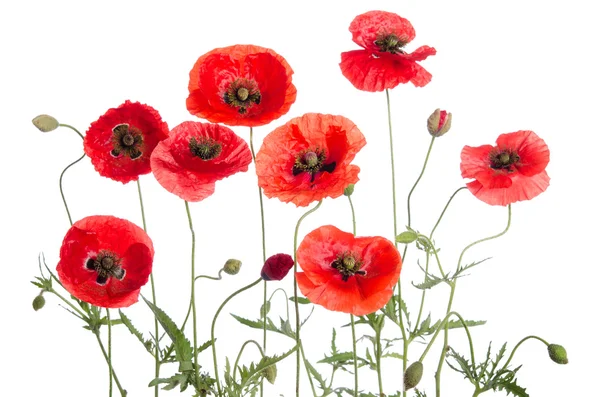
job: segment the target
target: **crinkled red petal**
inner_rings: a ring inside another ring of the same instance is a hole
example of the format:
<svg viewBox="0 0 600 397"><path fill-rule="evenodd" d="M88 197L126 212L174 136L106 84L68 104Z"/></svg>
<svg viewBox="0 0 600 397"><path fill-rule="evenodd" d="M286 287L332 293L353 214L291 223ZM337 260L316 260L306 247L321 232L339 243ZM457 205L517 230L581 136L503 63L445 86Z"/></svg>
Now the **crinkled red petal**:
<svg viewBox="0 0 600 397"><path fill-rule="evenodd" d="M151 158L152 171L156 179L165 189L187 201L198 202L213 194L215 189L215 182L239 172L245 172L252 160L251 153L245 141L239 137L230 129L220 125L195 122L184 122L173 129L169 138L158 145ZM192 155L189 147L189 143L192 136L198 140L202 138L211 138L220 143L222 150L219 156L215 159L206 161Z"/></svg>
<svg viewBox="0 0 600 397"><path fill-rule="evenodd" d="M370 11L354 18L350 25L349 29L352 34L352 40L363 48L378 52L378 47L373 43L383 35L394 34L407 43L413 40L415 36L415 32L413 26L407 19L403 18L396 14L383 11Z"/></svg>
<svg viewBox="0 0 600 397"><path fill-rule="evenodd" d="M189 93L186 104L190 113L215 123L222 123L233 126L258 126L266 124L287 113L296 98L296 89L292 82L292 69L284 58L271 49L250 45L237 45L228 47L215 49L199 58L190 72ZM238 79L247 79L255 81L261 94L261 102L248 107L245 113L239 113L238 108L228 105L224 100L224 95L230 83Z"/></svg>
<svg viewBox="0 0 600 397"><path fill-rule="evenodd" d="M503 206L520 201L530 200L545 191L549 185L550 178L545 170L535 176L524 176L516 172L512 179L511 187L505 188L486 188L477 180L467 183L467 187L476 197L490 205L498 205Z"/></svg>
<svg viewBox="0 0 600 397"><path fill-rule="evenodd" d="M167 138L169 131L167 123L163 122L159 113L153 107L136 102L127 101L117 108L111 108L96 121L91 124L85 135L84 142L84 151L89 156L94 167L101 175L123 183L137 180L139 176L150 172L150 156L159 141ZM127 156L113 157L111 153L113 146L112 139L114 126L125 123L142 131L144 141L140 149L142 153L141 157L133 160Z"/></svg>
<svg viewBox="0 0 600 397"><path fill-rule="evenodd" d="M76 222L67 233L62 244L60 254L60 261L57 267L57 272L64 287L74 296L96 306L113 308L129 306L137 301L140 289L147 281L152 269L154 251L152 243L148 236L141 228L126 220L110 216L91 216ZM117 255L121 260L121 267L126 273L122 281L111 277L105 285L99 285L96 281L97 273L85 268L87 260L96 256L102 250L109 251Z"/></svg>
<svg viewBox="0 0 600 397"><path fill-rule="evenodd" d="M357 89L372 92L376 92L393 88L401 84L411 82L417 87L422 87L428 84L432 78L431 74L413 60L403 58L398 54L374 54L366 50L355 50L342 53L340 67L343 74Z"/></svg>
<svg viewBox="0 0 600 397"><path fill-rule="evenodd" d="M356 154L366 143L365 139L354 123L342 116L337 116L309 113L301 117L292 119L266 136L256 158L256 169L259 184L268 198L276 197L284 202L292 202L298 206L306 206L313 202L328 197L336 198L342 195L345 188L350 184L355 184L358 180L359 167L350 164ZM302 150L325 149L328 155L325 164L336 161L334 172L321 172L315 175L314 181L309 173L304 173L294 176L292 172L296 157Z"/></svg>

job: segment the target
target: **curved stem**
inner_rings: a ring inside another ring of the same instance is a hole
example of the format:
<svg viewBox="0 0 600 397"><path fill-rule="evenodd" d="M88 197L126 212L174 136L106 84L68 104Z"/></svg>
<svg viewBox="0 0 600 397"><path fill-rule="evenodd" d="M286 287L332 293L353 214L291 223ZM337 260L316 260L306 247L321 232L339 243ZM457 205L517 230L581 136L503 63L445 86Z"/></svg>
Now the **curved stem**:
<svg viewBox="0 0 600 397"><path fill-rule="evenodd" d="M196 281L201 278L206 278L206 279L218 281L222 279L222 275L223 269L220 269L218 273L217 277L210 276L206 275L200 275L195 277L194 281ZM186 314L186 316L180 329L183 333L185 326L188 320L191 313L192 307L192 303L190 299L190 302L188 306L188 310Z"/></svg>
<svg viewBox="0 0 600 397"><path fill-rule="evenodd" d="M215 379L217 386L218 391L217 396L218 397L222 396L222 394L219 376L217 356L216 352L215 327L217 319L220 313L226 304L233 298L237 295L251 288L256 285L264 279L258 278L257 280L246 286L236 291L227 298L219 307L213 318L211 326L211 338L212 344L213 362L215 375Z"/></svg>
<svg viewBox="0 0 600 397"><path fill-rule="evenodd" d="M356 237L356 219L355 212L351 196L347 196L349 201L349 203L351 210L352 217L353 233Z"/></svg>
<svg viewBox="0 0 600 397"><path fill-rule="evenodd" d="M286 304L285 303L286 311L286 318L289 322L289 306L288 304L289 300L288 296L286 292L283 288L276 288L271 294L268 300L270 302L277 291L281 291L285 296L285 300Z"/></svg>
<svg viewBox="0 0 600 397"><path fill-rule="evenodd" d="M441 331L446 326L447 322L452 315L460 316L457 312L453 311L450 311L440 323L437 329L432 338L426 347L424 351L420 357L418 361L423 362L428 353L435 341L438 335ZM467 326L466 325L463 321L463 326ZM468 336L470 340L470 332ZM459 317L460 320L463 317ZM474 358L474 353L473 356Z"/></svg>
<svg viewBox="0 0 600 397"><path fill-rule="evenodd" d="M154 356L155 358L155 379L159 378L160 372L160 350L158 340L158 331L159 333L158 322L156 316L154 316L154 334L156 339ZM143 228L144 231L147 232L147 227L144 208L143 199L140 182L138 177L137 184L137 188L141 212ZM151 272L150 277L151 288L152 296L152 302L155 307L157 306L156 301L156 295L154 277L154 272ZM154 393L155 397L158 397L159 393L159 388L157 383L154 388Z"/></svg>
<svg viewBox="0 0 600 397"><path fill-rule="evenodd" d="M264 210L262 190L259 185L258 190L260 208L261 220L262 251L262 262L265 263L266 261L266 248L265 225ZM263 312L261 315L263 323L263 348L266 352L267 346L267 336L266 317L267 313ZM256 163L256 158L254 146L253 141L253 129L254 128L250 127L250 147L253 161ZM266 304L267 298L267 284L265 280L263 283L263 308ZM261 379L260 393L261 397L263 396L263 382Z"/></svg>
<svg viewBox="0 0 600 397"><path fill-rule="evenodd" d="M106 351L102 342L100 338L99 333L97 330L96 332L94 332L95 335L100 348L107 363L110 367L110 361ZM121 396L122 397L126 397L127 393L122 387L114 369L112 369L112 376L118 389L119 389Z"/></svg>
<svg viewBox="0 0 600 397"><path fill-rule="evenodd" d="M295 331L296 340L296 344L300 346L300 318L298 300L298 289L296 280L297 268L297 241L299 228L303 220L309 215L318 209L322 203L322 199L317 205L303 214L299 219L295 227L293 256L294 262L294 282L293 286L294 294L295 318L296 332ZM296 356L296 397L299 397L300 379L300 353L298 348Z"/></svg>
<svg viewBox="0 0 600 397"><path fill-rule="evenodd" d="M48 291L54 294L69 306L79 315L82 320L85 320L85 314L82 312L75 306L69 301L66 299L55 290L53 288Z"/></svg>
<svg viewBox="0 0 600 397"><path fill-rule="evenodd" d="M408 226L411 226L411 206L410 208L411 197L414 191L421 179L424 174L434 142L435 142L435 137L432 136L431 140L426 156L422 169L418 177L410 191L408 195L407 202L408 224Z"/></svg>
<svg viewBox="0 0 600 397"><path fill-rule="evenodd" d="M382 354L381 339L381 329L377 329L376 332L376 362L377 368L378 384L379 396L382 397L386 395L383 392L382 378L381 367L381 358Z"/></svg>
<svg viewBox="0 0 600 397"><path fill-rule="evenodd" d="M513 349L508 359L502 368L499 372L501 372L507 368L513 357L515 353L522 343L523 343L529 339L536 339L542 342L543 343L548 347L549 343L543 339L539 337L534 335L531 335L524 338L520 341L517 344Z"/></svg>
<svg viewBox="0 0 600 397"><path fill-rule="evenodd" d="M261 357L264 357L264 352L260 345L256 341L252 340L247 340L242 346L235 361L233 371L233 377L234 383L236 378L236 373L238 366L239 361L244 350L246 346L247 345L251 343L255 345L259 351L261 355Z"/></svg>
<svg viewBox="0 0 600 397"><path fill-rule="evenodd" d="M354 315L350 313L351 323L352 336L353 354L354 377L354 394L353 392L354 397L358 397L358 367L357 360L356 343L356 339L355 324ZM378 374L380 373L379 366L378 368Z"/></svg>
<svg viewBox="0 0 600 397"><path fill-rule="evenodd" d="M192 219L189 208L189 205L187 201L185 201L186 212L188 218L189 226L192 238L191 261L191 295L190 300L192 308L193 330L193 341L194 363L195 377L198 391L200 388L200 382L198 360L198 355L196 354L197 348L197 320L195 298L195 233L193 227Z"/></svg>
<svg viewBox="0 0 600 397"><path fill-rule="evenodd" d="M437 370L435 374L436 388L436 397L440 397L441 393L441 374L443 366L444 359L446 355L448 347L448 325L447 320L444 327L444 338L443 347L439 358ZM453 301L456 285L456 281L450 283L451 289L446 313L450 313L451 308Z"/></svg>
<svg viewBox="0 0 600 397"><path fill-rule="evenodd" d="M437 221L432 230L429 237L430 241L433 237L433 235L438 226L442 219L447 209L454 198L458 192L459 192L466 189L465 185L462 187L458 188L451 196L445 206Z"/></svg>
<svg viewBox="0 0 600 397"><path fill-rule="evenodd" d="M74 127L70 125L66 124L63 124L62 123L58 124L59 127L63 127L71 129L73 131L78 134L81 138L82 139L84 139L84 136Z"/></svg>
<svg viewBox="0 0 600 397"><path fill-rule="evenodd" d="M419 326L423 311L426 292L428 290L424 289L423 288L422 292L419 310L416 322L415 323L414 331L412 332L416 332L416 331ZM427 275L429 270L429 266L430 256L427 252L426 257L425 272L424 279L424 283L427 279L428 277Z"/></svg>
<svg viewBox="0 0 600 397"><path fill-rule="evenodd" d="M110 313L108 308L106 309L107 317L108 339L108 356L109 378L109 397L112 397L112 389L113 385L112 378L113 373L112 360L112 331L111 333L112 328L110 318Z"/></svg>
<svg viewBox="0 0 600 397"><path fill-rule="evenodd" d="M396 198L396 187L395 176L394 153L393 141L392 126L391 116L390 101L389 91L390 90L386 89L387 108L388 122L389 135L390 157L391 164L392 186L393 215L394 233L394 241L397 248L398 244L395 239L398 233L397 230L397 221Z"/></svg>
<svg viewBox="0 0 600 397"><path fill-rule="evenodd" d="M63 178L66 171L71 167L80 161L85 157L85 153L80 157L74 161L64 168L60 175L59 180L59 186L60 192L64 206L66 210L70 225L72 226L73 224L70 212L66 200L63 189Z"/></svg>

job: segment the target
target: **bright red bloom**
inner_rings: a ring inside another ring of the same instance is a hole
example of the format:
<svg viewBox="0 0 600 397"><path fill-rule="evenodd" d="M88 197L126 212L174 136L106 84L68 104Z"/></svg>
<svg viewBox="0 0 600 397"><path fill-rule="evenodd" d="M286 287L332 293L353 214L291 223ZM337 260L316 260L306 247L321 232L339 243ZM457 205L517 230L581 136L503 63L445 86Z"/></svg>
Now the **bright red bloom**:
<svg viewBox="0 0 600 397"><path fill-rule="evenodd" d="M415 36L414 29L409 21L393 13L381 11L371 11L357 16L352 22L349 29L352 34L354 42L365 49L357 50L342 53L342 59L340 65L343 74L357 89L373 92L393 88L400 84L411 82L418 87L422 87L429 83L432 77L430 73L417 63L436 53L434 48L427 46L421 46L411 53L405 51L404 46L413 40Z"/></svg>
<svg viewBox="0 0 600 397"><path fill-rule="evenodd" d="M545 142L533 132L524 130L500 135L496 141L496 146L487 145L476 147L465 146L461 153L461 171L463 178L472 178L476 180L467 183L468 189L479 199L489 204L505 206L514 202L532 199L547 189L550 179L545 170L549 160L549 150Z"/></svg>
<svg viewBox="0 0 600 397"><path fill-rule="evenodd" d="M256 169L259 185L267 197L276 197L285 202L292 202L298 206L304 206L327 197L335 198L341 196L348 184L355 184L358 180L359 167L350 164L356 154L366 143L364 136L353 122L342 116L309 113L291 120L266 136L256 158Z"/></svg>
<svg viewBox="0 0 600 397"><path fill-rule="evenodd" d="M283 57L270 49L252 45L236 45L228 47L215 49L201 56L196 62L190 73L189 94L186 103L188 110L194 115L215 123L222 123L232 126L258 126L267 124L288 112L296 97L296 89L292 82L292 69Z"/></svg>
<svg viewBox="0 0 600 397"><path fill-rule="evenodd" d="M137 102L127 101L117 108L111 108L96 121L91 124L84 138L84 151L90 158L95 168L101 175L123 183L137 180L139 175L150 173L150 155L160 140L167 138L169 131L167 123L163 122L159 113L151 107Z"/></svg>
<svg viewBox="0 0 600 397"><path fill-rule="evenodd" d="M187 201L201 201L214 193L216 181L220 180L239 172L246 172L252 159L251 153L245 141L234 133L231 129L221 125L188 121L176 126L171 132L169 138L159 143L152 155L151 160L152 171L157 180L165 189Z"/></svg>
<svg viewBox="0 0 600 397"><path fill-rule="evenodd" d="M63 241L60 252L60 260L57 266L57 272L60 280L66 290L77 298L94 305L109 308L127 307L136 302L142 286L146 284L152 269L154 251L151 239L142 229L129 221L111 216L90 216L76 222L68 231Z"/></svg>
<svg viewBox="0 0 600 397"><path fill-rule="evenodd" d="M309 233L303 240L297 250L297 260L303 271L296 274L297 283L301 291L311 302L321 305L326 309L359 315L364 315L375 312L386 304L393 294L393 286L397 283L402 265L400 255L393 243L382 237L355 237L328 224Z"/></svg>
<svg viewBox="0 0 600 397"><path fill-rule="evenodd" d="M261 276L264 280L268 281L275 280L281 280L287 275L290 270L294 265L294 261L292 257L287 254L280 253L272 256L267 259L261 271Z"/></svg>

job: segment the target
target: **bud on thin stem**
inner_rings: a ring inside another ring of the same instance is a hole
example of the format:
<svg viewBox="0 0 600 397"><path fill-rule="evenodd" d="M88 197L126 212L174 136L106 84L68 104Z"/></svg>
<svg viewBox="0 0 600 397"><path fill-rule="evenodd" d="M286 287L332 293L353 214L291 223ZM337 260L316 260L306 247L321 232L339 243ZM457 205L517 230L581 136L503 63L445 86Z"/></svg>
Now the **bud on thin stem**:
<svg viewBox="0 0 600 397"><path fill-rule="evenodd" d="M404 374L404 389L405 391L415 387L420 381L422 377L423 373L423 365L421 361L416 361L409 366Z"/></svg>

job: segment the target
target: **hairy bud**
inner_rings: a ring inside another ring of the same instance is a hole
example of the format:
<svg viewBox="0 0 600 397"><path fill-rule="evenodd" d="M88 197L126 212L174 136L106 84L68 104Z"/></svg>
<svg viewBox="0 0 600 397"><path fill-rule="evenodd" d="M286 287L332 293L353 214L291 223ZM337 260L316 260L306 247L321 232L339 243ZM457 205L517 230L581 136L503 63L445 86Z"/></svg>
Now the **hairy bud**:
<svg viewBox="0 0 600 397"><path fill-rule="evenodd" d="M428 119L427 123L427 127L430 134L435 137L440 137L450 130L451 126L452 114L444 110L436 109L431 115Z"/></svg>
<svg viewBox="0 0 600 397"><path fill-rule="evenodd" d="M555 344L549 344L548 347L548 352L550 357L555 363L562 364L567 364L568 362L567 354L566 350L563 346Z"/></svg>
<svg viewBox="0 0 600 397"><path fill-rule="evenodd" d="M54 130L58 128L59 123L54 117L47 115L43 114L33 118L32 122L36 128L37 128L42 132L49 132Z"/></svg>
<svg viewBox="0 0 600 397"><path fill-rule="evenodd" d="M242 263L240 260L234 259L228 259L223 267L223 271L228 274L231 275L236 275L240 270Z"/></svg>
<svg viewBox="0 0 600 397"><path fill-rule="evenodd" d="M420 381L422 377L423 373L423 365L420 361L416 361L409 366L406 371L404 375L404 390L408 390L415 387Z"/></svg>
<svg viewBox="0 0 600 397"><path fill-rule="evenodd" d="M34 310L37 311L43 308L45 304L45 298L44 298L41 293L40 295L36 296L33 301L32 304Z"/></svg>

